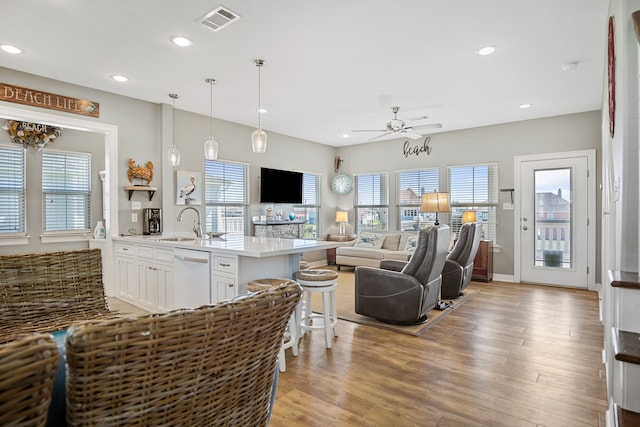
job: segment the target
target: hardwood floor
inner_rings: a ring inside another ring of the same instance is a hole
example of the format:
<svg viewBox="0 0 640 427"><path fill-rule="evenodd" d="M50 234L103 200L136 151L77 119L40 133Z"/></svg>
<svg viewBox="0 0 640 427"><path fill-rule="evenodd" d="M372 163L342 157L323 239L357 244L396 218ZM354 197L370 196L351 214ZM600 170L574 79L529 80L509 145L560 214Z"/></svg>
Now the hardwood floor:
<svg viewBox="0 0 640 427"><path fill-rule="evenodd" d="M416 337L339 320L333 349L325 350L323 334L318 331L306 336L300 346L299 356L295 357L287 350L287 371L281 375L270 427L311 426L527 426L604 426L607 403L604 367L601 361L603 327L599 320L597 293L571 289L493 282L471 284L480 292L420 337Z"/></svg>

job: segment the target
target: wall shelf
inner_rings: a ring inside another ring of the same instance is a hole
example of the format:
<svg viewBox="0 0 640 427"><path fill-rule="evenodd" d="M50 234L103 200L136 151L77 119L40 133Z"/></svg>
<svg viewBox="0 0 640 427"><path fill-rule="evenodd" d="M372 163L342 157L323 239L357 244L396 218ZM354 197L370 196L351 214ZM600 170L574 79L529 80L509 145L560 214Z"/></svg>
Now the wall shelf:
<svg viewBox="0 0 640 427"><path fill-rule="evenodd" d="M128 191L128 199L131 200L132 195L134 191L144 191L148 192L149 197L149 201L151 201L157 189L156 187L144 186L125 186L123 190Z"/></svg>

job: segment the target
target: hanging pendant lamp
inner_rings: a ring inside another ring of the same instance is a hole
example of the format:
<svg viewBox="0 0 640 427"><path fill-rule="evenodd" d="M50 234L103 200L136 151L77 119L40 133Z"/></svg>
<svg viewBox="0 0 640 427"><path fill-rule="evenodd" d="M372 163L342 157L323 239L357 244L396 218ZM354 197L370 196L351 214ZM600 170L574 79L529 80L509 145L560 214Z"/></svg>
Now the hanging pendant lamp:
<svg viewBox="0 0 640 427"><path fill-rule="evenodd" d="M252 142L252 149L254 153L265 153L267 145L267 135L261 128L261 116L260 118L262 108L261 103L260 69L264 65L264 61L260 59L257 59L253 61L258 68L258 124L257 129L253 132L251 136Z"/></svg>
<svg viewBox="0 0 640 427"><path fill-rule="evenodd" d="M212 89L216 79L208 78L204 81L210 85L210 135L208 139L204 144L204 151L205 159L210 160L216 160L218 157L218 144L213 137L213 102Z"/></svg>
<svg viewBox="0 0 640 427"><path fill-rule="evenodd" d="M173 136L172 147L168 151L169 160L172 166L179 166L180 162L180 151L176 148L175 141L175 101L179 96L176 94L169 94L169 97L172 98L172 120Z"/></svg>

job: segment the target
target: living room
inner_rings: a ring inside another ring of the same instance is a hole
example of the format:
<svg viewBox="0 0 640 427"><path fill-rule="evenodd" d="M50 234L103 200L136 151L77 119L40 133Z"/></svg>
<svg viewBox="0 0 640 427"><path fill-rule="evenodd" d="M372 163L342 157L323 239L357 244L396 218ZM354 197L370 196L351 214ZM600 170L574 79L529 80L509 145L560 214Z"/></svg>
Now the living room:
<svg viewBox="0 0 640 427"><path fill-rule="evenodd" d="M255 127L212 117L214 133L219 145L219 160L248 164L248 202L246 234L251 234L251 217L265 215L266 206L258 202L260 168L264 167L313 173L320 175L321 191L319 237L336 232L335 210L349 210L349 231L356 231L353 194L339 195L332 192L330 182L335 173L335 157L342 159L341 172L350 175L385 172L389 178L388 229L397 229L400 222L395 204L397 189L396 172L429 167L438 169L440 190L448 189L447 168L453 166L494 163L498 165L499 189L510 189L516 187L513 157L545 153L597 150L595 182L603 182L602 134L603 112L598 108L578 112L434 133L430 135L430 151L407 156L403 150L406 138L373 141L365 144L333 146L269 131L268 115L263 116L263 125L269 136L267 153L257 154L251 150L250 135ZM201 146L210 133L211 118L205 113L195 113L181 108L184 96L177 99L174 107L168 96L161 102L151 102L40 76L10 68L0 68L3 83L100 102L100 119L71 120L69 114L60 114L58 124L70 123L50 148L64 150L79 147L83 140L83 131L71 128L93 129L87 142L104 146L92 155L96 173L92 173L92 214L96 219L103 205L97 171L106 168L112 179L107 183L110 196L109 233L115 236L132 232L142 234L142 222L132 222L132 214L142 212L132 208L131 201L140 202L140 208L161 208L163 212L163 233L191 233L191 220L179 223L175 220L182 206L176 205L176 170L204 172ZM515 274L515 219L513 210L503 209L503 203L512 201L508 192L501 192L498 199L494 268L495 280L513 282ZM16 246L3 244L0 253L31 252L86 247L86 238L43 238L40 193L28 197L28 217L26 234L32 236L27 245ZM130 195L122 188L130 184L126 172L129 158L141 164L151 161L154 165L153 185L160 188L151 201L145 193ZM1 102L0 115L4 119L16 119L55 115L51 111ZM604 277L601 238L602 222L596 221L596 261L592 266L596 278ZM168 163L167 152L174 143L181 151L180 167L173 167ZM305 254L305 258L321 266L326 253L321 252ZM38 182L40 175L37 167L28 167L27 182ZM209 90L202 82L201 100L208 112ZM113 138L101 125L117 126L117 138ZM342 334L367 335L363 330L349 327ZM601 191L596 191L596 212L602 212ZM4 131L0 137L0 143L10 145L9 137ZM15 117L16 112L27 111L26 117ZM449 217L441 214L441 222L448 223ZM265 81L269 75L264 68L262 77ZM35 153L29 149L28 156L35 157ZM172 89L157 89L169 93ZM284 206L285 213L292 209Z"/></svg>

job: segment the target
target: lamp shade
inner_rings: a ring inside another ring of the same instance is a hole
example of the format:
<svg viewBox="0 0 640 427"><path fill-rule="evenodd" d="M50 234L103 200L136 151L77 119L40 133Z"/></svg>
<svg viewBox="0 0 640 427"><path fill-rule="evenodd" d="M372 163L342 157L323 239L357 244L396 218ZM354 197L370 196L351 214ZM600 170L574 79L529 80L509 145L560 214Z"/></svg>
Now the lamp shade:
<svg viewBox="0 0 640 427"><path fill-rule="evenodd" d="M450 212L449 198L449 194L446 192L433 192L429 193L424 193L422 194L420 211L427 213L437 213Z"/></svg>
<svg viewBox="0 0 640 427"><path fill-rule="evenodd" d="M335 221L339 223L347 222L349 221L348 216L348 212L346 211L337 211L336 213L336 217Z"/></svg>
<svg viewBox="0 0 640 427"><path fill-rule="evenodd" d="M476 222L476 212L474 211L466 211L462 213L462 223L469 223Z"/></svg>

